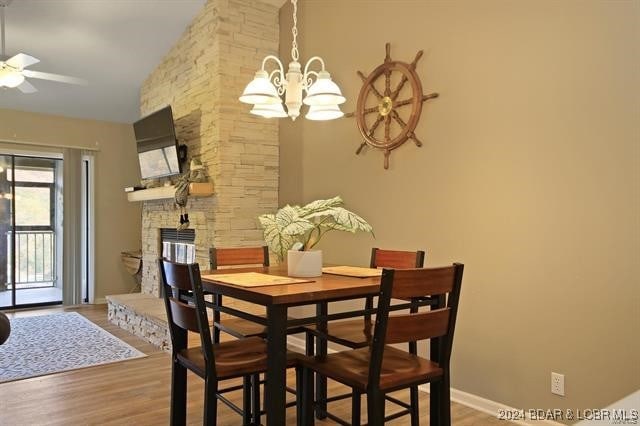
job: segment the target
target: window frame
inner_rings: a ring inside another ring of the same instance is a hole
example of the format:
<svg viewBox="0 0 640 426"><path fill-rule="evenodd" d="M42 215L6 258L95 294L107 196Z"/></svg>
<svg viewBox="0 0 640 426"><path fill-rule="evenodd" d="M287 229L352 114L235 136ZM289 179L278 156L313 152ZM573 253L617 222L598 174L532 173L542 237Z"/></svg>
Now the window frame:
<svg viewBox="0 0 640 426"><path fill-rule="evenodd" d="M14 192L13 196L16 197L17 188L49 188L49 214L50 222L49 226L43 225L19 225L15 224L15 228L16 232L23 231L50 231L54 232L55 228L55 202L56 204L55 196L56 188L55 181L50 183L44 182L36 182L15 180L17 173L13 173L12 180L14 180ZM47 167L39 166L27 166L21 165L19 166L14 166L15 169L30 167L44 169L48 169ZM50 170L55 174L55 167L51 167Z"/></svg>

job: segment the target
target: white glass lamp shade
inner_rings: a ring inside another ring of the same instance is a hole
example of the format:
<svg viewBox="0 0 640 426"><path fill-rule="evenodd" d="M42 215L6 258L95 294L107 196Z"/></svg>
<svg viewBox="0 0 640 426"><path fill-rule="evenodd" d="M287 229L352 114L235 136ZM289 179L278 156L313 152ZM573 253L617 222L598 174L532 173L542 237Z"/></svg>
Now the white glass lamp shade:
<svg viewBox="0 0 640 426"><path fill-rule="evenodd" d="M317 106L322 105L326 106L331 105L338 105L343 103L347 100L342 95L340 88L332 81L329 73L325 71L318 72L318 79L311 85L307 91L307 96L304 98L303 103L310 106Z"/></svg>
<svg viewBox="0 0 640 426"><path fill-rule="evenodd" d="M337 105L333 105L323 106L310 106L308 112L305 117L310 120L320 121L331 120L343 117L344 114Z"/></svg>
<svg viewBox="0 0 640 426"><path fill-rule="evenodd" d="M274 85L269 80L267 72L263 70L257 71L253 80L245 88L242 95L239 99L241 102L249 104L273 104L280 103L281 100Z"/></svg>
<svg viewBox="0 0 640 426"><path fill-rule="evenodd" d="M25 78L21 73L17 71L5 70L0 70L0 87L5 86L10 88L14 88L20 85L24 82Z"/></svg>
<svg viewBox="0 0 640 426"><path fill-rule="evenodd" d="M252 114L261 116L265 118L280 118L287 117L287 114L284 109L282 103L276 104L256 104L250 112Z"/></svg>

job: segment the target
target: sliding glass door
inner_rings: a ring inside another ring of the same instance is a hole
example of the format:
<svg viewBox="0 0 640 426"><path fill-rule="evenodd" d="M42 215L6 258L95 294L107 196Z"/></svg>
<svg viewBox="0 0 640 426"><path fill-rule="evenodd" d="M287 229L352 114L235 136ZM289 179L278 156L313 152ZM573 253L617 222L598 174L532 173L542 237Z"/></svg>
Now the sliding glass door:
<svg viewBox="0 0 640 426"><path fill-rule="evenodd" d="M8 155L0 156L0 308L13 308L62 303L61 259L62 245L62 171L63 163L61 159Z"/></svg>

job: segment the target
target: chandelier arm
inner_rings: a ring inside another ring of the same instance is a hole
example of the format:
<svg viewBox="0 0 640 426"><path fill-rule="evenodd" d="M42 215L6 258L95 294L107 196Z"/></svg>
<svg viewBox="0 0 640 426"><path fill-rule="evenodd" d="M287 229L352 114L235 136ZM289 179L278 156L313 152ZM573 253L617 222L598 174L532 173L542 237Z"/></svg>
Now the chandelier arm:
<svg viewBox="0 0 640 426"><path fill-rule="evenodd" d="M287 81L285 77L280 69L275 69L270 73L268 78L276 88L278 94L282 96L286 89Z"/></svg>
<svg viewBox="0 0 640 426"><path fill-rule="evenodd" d="M304 74L303 79L303 89L306 91L310 88L314 81L313 81L312 77L316 76L315 77L316 81L318 78L319 73L315 71L309 70Z"/></svg>
<svg viewBox="0 0 640 426"><path fill-rule="evenodd" d="M316 61L320 62L321 66L321 72L325 70L325 64L322 58L318 56L314 56L307 61L305 65L303 76L303 88L306 92L312 83L312 76L318 77L318 72L309 69L312 63Z"/></svg>
<svg viewBox="0 0 640 426"><path fill-rule="evenodd" d="M284 67L282 63L279 58L273 55L268 55L263 59L261 69L266 72L265 66L269 59L273 60L277 63L279 70L282 75L284 75Z"/></svg>

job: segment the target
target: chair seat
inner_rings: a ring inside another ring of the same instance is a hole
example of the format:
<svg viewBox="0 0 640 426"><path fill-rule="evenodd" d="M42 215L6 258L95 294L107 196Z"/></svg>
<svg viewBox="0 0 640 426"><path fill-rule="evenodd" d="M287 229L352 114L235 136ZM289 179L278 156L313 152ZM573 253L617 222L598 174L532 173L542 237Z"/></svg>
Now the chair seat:
<svg viewBox="0 0 640 426"><path fill-rule="evenodd" d="M221 326L221 330L238 337L266 337L267 333L266 326L257 323L252 321L236 317L231 316L229 317L222 317L220 322ZM301 327L297 326L295 327L289 327L287 331L288 334L294 334L302 331ZM264 314L259 317L266 318ZM290 320L295 318L288 317L289 321Z"/></svg>
<svg viewBox="0 0 640 426"><path fill-rule="evenodd" d="M384 391L392 391L401 388L430 381L443 375L443 370L434 362L408 353L390 346L385 346L380 379L380 389ZM363 392L367 391L370 359L370 348L361 348L330 354L324 357L308 357L300 356L299 361L305 366L312 369L321 374L346 385L358 389Z"/></svg>
<svg viewBox="0 0 640 426"><path fill-rule="evenodd" d="M315 325L305 326L304 329L316 335L320 334L328 340L354 349L366 347L370 345L373 333L373 323L366 321L362 318L352 320L329 322L327 326L326 336L324 332L320 333Z"/></svg>
<svg viewBox="0 0 640 426"><path fill-rule="evenodd" d="M219 379L226 379L265 372L267 368L267 344L263 339L256 337L251 337L247 338L234 340L213 345L213 350L215 355L216 369L216 374ZM200 347L193 347L180 351L177 355L180 360L190 369L203 378L205 375L205 362L203 353ZM287 351L287 368L296 365L299 354L291 351Z"/></svg>
<svg viewBox="0 0 640 426"><path fill-rule="evenodd" d="M237 337L250 337L254 336L261 337L266 337L266 327L260 324L251 321L236 317L223 317L220 322L222 331L225 331Z"/></svg>

